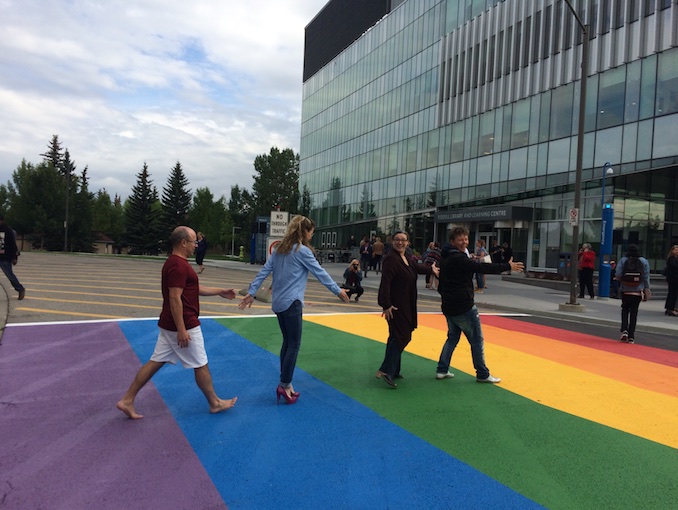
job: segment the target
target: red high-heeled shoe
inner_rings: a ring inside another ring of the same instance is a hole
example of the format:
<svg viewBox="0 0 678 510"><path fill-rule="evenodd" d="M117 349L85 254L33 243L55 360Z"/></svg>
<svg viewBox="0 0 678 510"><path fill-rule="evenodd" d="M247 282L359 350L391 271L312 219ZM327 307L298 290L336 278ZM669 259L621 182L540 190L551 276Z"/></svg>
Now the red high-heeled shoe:
<svg viewBox="0 0 678 510"><path fill-rule="evenodd" d="M277 397L277 401L278 405L281 397L282 396L283 397L287 404L293 404L297 402L298 396L292 396L288 395L285 389L281 386L277 386L276 393Z"/></svg>

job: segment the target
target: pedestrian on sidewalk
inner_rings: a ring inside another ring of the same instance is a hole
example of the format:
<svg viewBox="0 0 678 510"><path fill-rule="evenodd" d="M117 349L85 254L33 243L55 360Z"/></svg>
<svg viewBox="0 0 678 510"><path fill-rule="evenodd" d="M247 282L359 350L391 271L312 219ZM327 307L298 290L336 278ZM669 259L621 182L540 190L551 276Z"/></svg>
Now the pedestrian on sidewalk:
<svg viewBox="0 0 678 510"><path fill-rule="evenodd" d="M277 316L283 339L280 355L280 377L276 392L278 403L281 397L289 404L295 404L300 394L293 389L292 381L301 342L303 318L302 314L309 271L329 290L343 301L348 303L349 297L320 265L316 259L310 244L316 224L306 216L298 215L291 220L284 237L249 286L248 293L238 306L241 310L252 305L255 295L268 275L272 273L272 310Z"/></svg>
<svg viewBox="0 0 678 510"><path fill-rule="evenodd" d="M368 236L364 236L363 240L360 245L360 259L364 277L367 278L368 271L371 266L372 262L372 257L373 249Z"/></svg>
<svg viewBox="0 0 678 510"><path fill-rule="evenodd" d="M585 291L588 291L591 299L594 299L594 293L593 276L595 264L595 252L591 249L591 245L588 243L584 243L580 249L578 257L579 279L579 298L584 298Z"/></svg>
<svg viewBox="0 0 678 510"><path fill-rule="evenodd" d="M0 213L0 267L13 287L18 293L18 300L23 300L25 296L25 289L16 276L13 271L13 266L16 262L19 251L17 247L15 234L13 229L4 222L4 215Z"/></svg>
<svg viewBox="0 0 678 510"><path fill-rule="evenodd" d="M616 278L620 281L621 301L621 331L620 342L635 343L635 333L638 311L640 303L651 298L649 274L650 270L648 261L641 256L638 246L630 243L625 257L621 259L616 268Z"/></svg>
<svg viewBox="0 0 678 510"><path fill-rule="evenodd" d="M413 330L417 328L417 282L418 274L439 274L439 269L437 265L427 266L419 263L407 254L409 239L408 233L401 231L396 231L392 237L393 246L390 252L384 257L382 265L382 275L378 293L378 304L384 310L382 315L387 320L389 332L384 359L380 368L376 373L376 377L383 380L392 388L398 387L394 380L401 377L401 354L411 340Z"/></svg>
<svg viewBox="0 0 678 510"><path fill-rule="evenodd" d="M442 299L441 309L448 322L447 339L442 349L436 372L436 379L440 380L454 377L453 373L449 371L451 358L463 332L470 344L473 362L476 373L476 381L484 383L499 383L502 379L492 376L485 363L484 352L484 340L478 310L474 302L473 277L475 273L498 274L508 270L522 272L524 268L523 263L513 261L512 256L507 262L497 263L476 262L465 255L469 242L467 229L463 227L456 227L450 233L449 244L444 247L440 270L438 291Z"/></svg>
<svg viewBox="0 0 678 510"><path fill-rule="evenodd" d="M488 254L485 248L485 241L481 239L476 242L476 247L474 251L473 257L476 262L486 262L485 258ZM476 273L475 276L477 284L475 291L480 293L484 293L485 283L485 277L483 273Z"/></svg>
<svg viewBox="0 0 678 510"><path fill-rule="evenodd" d="M195 255L196 263L199 267L198 275L204 271L204 267L203 262L208 248L206 240L202 232L197 232L197 245Z"/></svg>
<svg viewBox="0 0 678 510"><path fill-rule="evenodd" d="M179 360L185 368L193 368L196 383L207 399L211 413L218 413L229 409L235 405L237 397L225 400L220 398L214 389L199 319L199 296L220 296L226 299L234 299L237 293L232 289L223 289L201 286L197 275L187 260L193 255L197 242L196 232L184 225L175 228L170 237L172 252L163 265L161 283L163 305L158 324L160 330L153 354L148 362L140 368L123 398L117 402L116 407L131 419L140 419L144 417L135 410L134 403L137 394L166 363L176 364Z"/></svg>
<svg viewBox="0 0 678 510"><path fill-rule="evenodd" d="M671 249L667 257L664 273L665 274L668 286L668 292L665 304L665 315L674 316L678 316L678 310L676 309L676 305L678 298L678 245L674 245Z"/></svg>

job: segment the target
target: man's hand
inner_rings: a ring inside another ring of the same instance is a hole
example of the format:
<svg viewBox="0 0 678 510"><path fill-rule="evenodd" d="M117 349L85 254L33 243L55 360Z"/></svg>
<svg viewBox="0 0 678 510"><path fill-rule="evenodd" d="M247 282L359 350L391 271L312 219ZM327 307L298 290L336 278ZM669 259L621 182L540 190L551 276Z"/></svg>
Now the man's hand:
<svg viewBox="0 0 678 510"><path fill-rule="evenodd" d="M341 289L340 293L337 295L343 302L347 303L351 300L344 289Z"/></svg>
<svg viewBox="0 0 678 510"><path fill-rule="evenodd" d="M238 306L240 310L251 307L252 304L254 300L254 298L248 293L241 301Z"/></svg>
<svg viewBox="0 0 678 510"><path fill-rule="evenodd" d="M180 348L184 348L188 347L190 340L190 336L188 332L189 331L184 330L183 331L179 331L177 332L177 336L178 344Z"/></svg>
<svg viewBox="0 0 678 510"><path fill-rule="evenodd" d="M382 313L382 317L385 317L387 321L393 320L394 312L398 310L398 308L394 306L390 306L389 308L384 309Z"/></svg>
<svg viewBox="0 0 678 510"><path fill-rule="evenodd" d="M521 272L524 270L524 264L521 262L513 262L513 258L512 256L508 262L510 266L512 271Z"/></svg>
<svg viewBox="0 0 678 510"><path fill-rule="evenodd" d="M218 295L223 298L231 300L235 298L236 297L236 293L234 289L221 289Z"/></svg>

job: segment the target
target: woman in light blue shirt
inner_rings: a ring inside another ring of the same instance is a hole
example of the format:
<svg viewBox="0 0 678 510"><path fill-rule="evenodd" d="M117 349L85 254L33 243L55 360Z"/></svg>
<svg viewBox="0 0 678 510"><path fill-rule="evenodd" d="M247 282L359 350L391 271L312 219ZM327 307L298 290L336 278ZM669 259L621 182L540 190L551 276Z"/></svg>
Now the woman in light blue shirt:
<svg viewBox="0 0 678 510"><path fill-rule="evenodd" d="M272 273L272 310L277 316L283 338L283 342L280 354L280 382L276 390L277 400L283 397L288 404L296 403L300 393L294 391L292 384L293 374L301 342L302 324L302 312L307 281L309 271L335 295L345 302L349 302L349 298L344 290L339 287L317 261L310 244L316 224L308 218L300 215L294 217L288 226L285 236L274 253L270 256L249 287L248 292L239 305L240 310L251 306L254 296L268 275Z"/></svg>

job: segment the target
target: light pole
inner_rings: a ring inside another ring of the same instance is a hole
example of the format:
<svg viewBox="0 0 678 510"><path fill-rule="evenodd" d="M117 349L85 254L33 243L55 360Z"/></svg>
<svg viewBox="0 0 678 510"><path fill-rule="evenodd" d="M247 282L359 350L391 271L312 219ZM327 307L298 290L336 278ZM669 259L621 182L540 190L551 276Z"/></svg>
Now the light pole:
<svg viewBox="0 0 678 510"><path fill-rule="evenodd" d="M231 255L234 256L234 243L235 231L241 229L241 227L232 226L232 246Z"/></svg>
<svg viewBox="0 0 678 510"><path fill-rule="evenodd" d="M574 207L577 213L577 220L573 226L571 254L570 265L571 269L570 282L570 300L568 305L577 305L577 293L576 288L577 280L579 236L579 225L580 217L579 213L581 202L582 174L584 139L586 97L589 51L589 38L588 36L589 26L584 24L573 7L570 0L564 0L575 18L582 32L583 39L582 44L581 73L579 105L578 133L577 140L576 173L575 184Z"/></svg>
<svg viewBox="0 0 678 510"><path fill-rule="evenodd" d="M614 174L614 171L609 162L606 162L603 167L602 182L601 207L601 234L599 262L598 297L606 299L609 298L610 289L611 269L610 263L612 251L612 235L614 218L613 205L605 203L605 186L606 176Z"/></svg>

